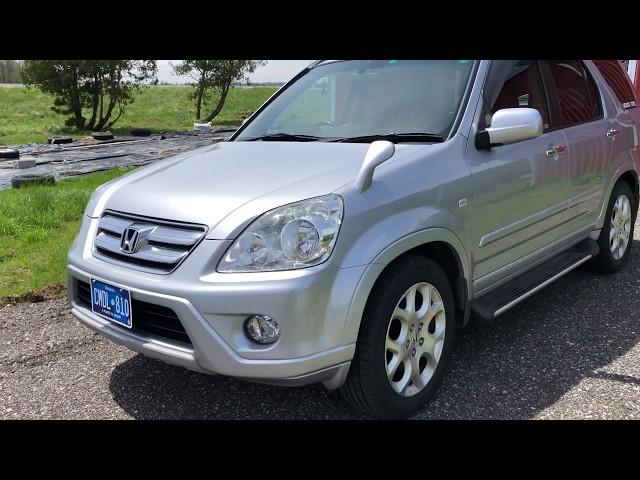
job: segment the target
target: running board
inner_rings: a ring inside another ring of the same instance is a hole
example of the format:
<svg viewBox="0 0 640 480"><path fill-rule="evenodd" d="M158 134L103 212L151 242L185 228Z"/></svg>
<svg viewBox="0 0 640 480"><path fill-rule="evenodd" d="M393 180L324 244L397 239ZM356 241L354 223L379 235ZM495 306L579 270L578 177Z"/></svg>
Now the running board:
<svg viewBox="0 0 640 480"><path fill-rule="evenodd" d="M472 301L471 306L472 311L480 320L492 320L498 316L553 282L576 268L598 254L599 250L598 243L594 240L588 239L561 253L503 285Z"/></svg>

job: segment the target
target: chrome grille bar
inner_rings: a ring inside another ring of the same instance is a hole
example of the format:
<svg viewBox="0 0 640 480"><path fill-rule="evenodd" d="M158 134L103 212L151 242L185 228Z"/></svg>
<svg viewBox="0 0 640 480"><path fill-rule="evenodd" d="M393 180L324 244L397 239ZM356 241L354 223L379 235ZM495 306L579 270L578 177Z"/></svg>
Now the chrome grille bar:
<svg viewBox="0 0 640 480"><path fill-rule="evenodd" d="M155 273L167 274L174 271L206 234L206 226L154 219L127 214L119 212L107 211L100 219L94 243L94 256L113 263L122 264L135 269ZM152 228L153 230L135 252L129 253L121 251L121 244L122 236L126 229L134 224L139 227Z"/></svg>

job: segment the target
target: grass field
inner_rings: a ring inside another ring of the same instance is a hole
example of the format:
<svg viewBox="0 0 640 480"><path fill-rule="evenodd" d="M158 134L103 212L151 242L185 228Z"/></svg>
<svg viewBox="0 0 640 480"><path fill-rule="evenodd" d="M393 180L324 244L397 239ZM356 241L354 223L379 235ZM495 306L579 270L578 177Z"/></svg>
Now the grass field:
<svg viewBox="0 0 640 480"><path fill-rule="evenodd" d="M64 125L65 117L52 111L53 97L43 93L36 89L24 87L6 88L0 87L0 145L16 145L35 142L45 144L49 135L69 134L79 138L90 133L73 131ZM150 86L138 92L134 102L128 106L125 112L111 130L117 134L127 134L132 127L149 128L154 132L188 130L192 129L195 118L195 110L191 96L192 88L187 86ZM233 88L229 94L223 110L213 121L214 126L221 125L237 125L249 114L256 109L276 91L276 87L255 87L251 88Z"/></svg>
<svg viewBox="0 0 640 480"><path fill-rule="evenodd" d="M14 189L0 191L0 300L36 300L64 295L63 286L65 282L66 253L79 229L83 212L92 191L100 185L125 173L128 169L119 168L113 170L97 173L83 177L64 181L55 186L36 185Z"/></svg>

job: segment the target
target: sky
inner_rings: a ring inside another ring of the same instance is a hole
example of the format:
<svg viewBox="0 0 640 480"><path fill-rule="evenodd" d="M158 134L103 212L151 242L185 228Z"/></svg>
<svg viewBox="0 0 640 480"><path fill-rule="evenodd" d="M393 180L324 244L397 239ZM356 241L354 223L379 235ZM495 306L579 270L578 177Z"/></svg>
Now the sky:
<svg viewBox="0 0 640 480"><path fill-rule="evenodd" d="M267 64L257 69L248 79L252 82L285 82L291 78L300 71L312 62L312 60L269 60ZM174 75L170 63L177 64L180 60L158 60L158 80L162 82L175 83L185 83L189 79L184 77L178 77Z"/></svg>

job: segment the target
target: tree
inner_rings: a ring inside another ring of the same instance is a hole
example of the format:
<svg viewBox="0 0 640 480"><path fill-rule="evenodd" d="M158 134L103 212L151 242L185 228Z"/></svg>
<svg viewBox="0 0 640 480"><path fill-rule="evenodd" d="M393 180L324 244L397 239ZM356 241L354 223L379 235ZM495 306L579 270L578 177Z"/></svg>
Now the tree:
<svg viewBox="0 0 640 480"><path fill-rule="evenodd" d="M200 121L203 103L215 98L217 102L211 113L205 117L204 121L209 122L218 115L224 106L228 93L232 84L244 80L260 66L266 64L266 61L256 60L184 60L179 64L173 67L176 74L188 76L195 80L193 96L196 110L196 119Z"/></svg>
<svg viewBox="0 0 640 480"><path fill-rule="evenodd" d="M157 68L155 60L28 60L24 63L22 75L25 84L36 87L46 93L54 95L53 111L68 116L66 124L80 129L99 130L111 127L124 112L127 105L134 101L134 93L147 81L155 79ZM85 116L85 110L89 115L89 120Z"/></svg>
<svg viewBox="0 0 640 480"><path fill-rule="evenodd" d="M0 83L22 83L21 72L21 66L19 62L15 60L0 60Z"/></svg>

